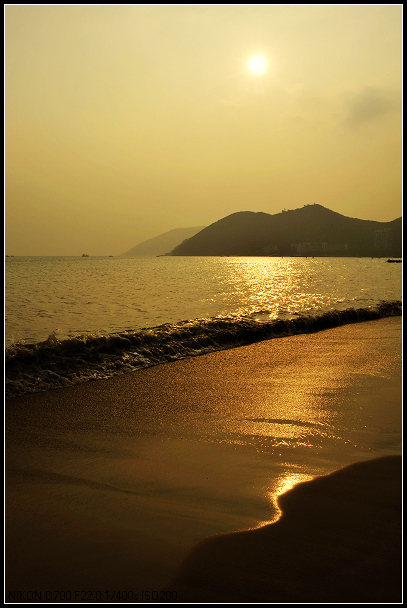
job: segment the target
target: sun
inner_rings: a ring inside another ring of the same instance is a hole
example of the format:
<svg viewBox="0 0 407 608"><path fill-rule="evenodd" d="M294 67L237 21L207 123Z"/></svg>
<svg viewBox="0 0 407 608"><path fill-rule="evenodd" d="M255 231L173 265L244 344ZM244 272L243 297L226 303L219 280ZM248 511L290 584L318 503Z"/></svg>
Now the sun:
<svg viewBox="0 0 407 608"><path fill-rule="evenodd" d="M260 74L266 71L268 65L266 60L264 56L260 54L251 57L248 63L248 67L250 71L254 74Z"/></svg>

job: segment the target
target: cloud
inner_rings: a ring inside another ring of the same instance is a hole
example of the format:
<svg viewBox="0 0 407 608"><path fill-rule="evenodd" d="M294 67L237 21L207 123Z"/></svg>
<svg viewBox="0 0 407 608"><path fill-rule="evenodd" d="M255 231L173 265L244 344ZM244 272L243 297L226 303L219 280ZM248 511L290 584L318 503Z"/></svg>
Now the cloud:
<svg viewBox="0 0 407 608"><path fill-rule="evenodd" d="M347 112L347 116L345 121L349 126L354 128L364 123L382 118L386 115L398 110L401 106L401 100L399 95L394 91L371 87L367 87L361 92L356 94L346 102Z"/></svg>

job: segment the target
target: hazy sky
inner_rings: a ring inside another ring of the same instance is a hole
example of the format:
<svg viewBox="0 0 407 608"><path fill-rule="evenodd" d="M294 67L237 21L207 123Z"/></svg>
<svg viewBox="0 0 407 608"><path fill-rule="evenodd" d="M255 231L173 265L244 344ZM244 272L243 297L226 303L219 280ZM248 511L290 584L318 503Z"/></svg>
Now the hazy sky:
<svg viewBox="0 0 407 608"><path fill-rule="evenodd" d="M5 7L6 94L6 254L21 255L117 255L141 242L173 228L207 225L233 212L247 210L275 213L316 202L344 215L388 222L401 215L401 111L402 5L187 5L84 5L9 5ZM267 62L267 71L255 75L248 70L249 59L259 53Z"/></svg>

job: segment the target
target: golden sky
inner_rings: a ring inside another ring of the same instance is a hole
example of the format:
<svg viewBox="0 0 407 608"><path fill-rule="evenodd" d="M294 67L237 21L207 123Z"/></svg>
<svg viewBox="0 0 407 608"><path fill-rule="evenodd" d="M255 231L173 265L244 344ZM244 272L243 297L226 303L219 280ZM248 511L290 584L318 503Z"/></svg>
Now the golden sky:
<svg viewBox="0 0 407 608"><path fill-rule="evenodd" d="M261 211L273 214L315 202L347 216L388 222L401 215L401 117L402 5L61 5L9 5L5 6L6 253L16 255L115 255L172 228L207 225L236 211ZM247 68L250 58L260 53L267 63L267 70L255 75Z"/></svg>

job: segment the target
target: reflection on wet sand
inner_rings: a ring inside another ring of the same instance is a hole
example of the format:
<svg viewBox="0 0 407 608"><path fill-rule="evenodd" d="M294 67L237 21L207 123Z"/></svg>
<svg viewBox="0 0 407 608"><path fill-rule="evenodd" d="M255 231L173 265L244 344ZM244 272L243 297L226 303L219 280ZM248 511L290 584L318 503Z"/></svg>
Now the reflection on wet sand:
<svg viewBox="0 0 407 608"><path fill-rule="evenodd" d="M401 602L401 456L389 456L350 465L329 475L318 477L311 481L298 484L277 499L283 514L277 522L253 530L216 536L202 542L190 553L173 582L180 601L231 602L313 602L386 602Z"/></svg>

